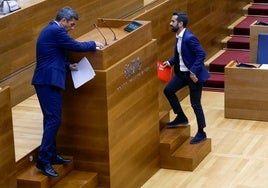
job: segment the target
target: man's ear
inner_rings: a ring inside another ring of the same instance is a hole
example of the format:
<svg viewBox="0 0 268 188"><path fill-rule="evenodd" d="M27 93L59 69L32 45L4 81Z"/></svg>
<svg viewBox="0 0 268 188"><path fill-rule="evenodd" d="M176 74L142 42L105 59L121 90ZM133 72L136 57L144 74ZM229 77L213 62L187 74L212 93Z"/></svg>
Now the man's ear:
<svg viewBox="0 0 268 188"><path fill-rule="evenodd" d="M67 21L66 18L63 18L59 21L62 22L66 22Z"/></svg>

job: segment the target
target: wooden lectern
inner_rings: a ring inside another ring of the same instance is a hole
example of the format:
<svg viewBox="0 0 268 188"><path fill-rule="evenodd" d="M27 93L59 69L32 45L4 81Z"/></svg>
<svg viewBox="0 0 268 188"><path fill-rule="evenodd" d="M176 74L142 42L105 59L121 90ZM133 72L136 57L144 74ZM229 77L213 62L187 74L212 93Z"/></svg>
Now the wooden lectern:
<svg viewBox="0 0 268 188"><path fill-rule="evenodd" d="M71 62L79 62L83 57L87 57L97 75L93 79L77 89L74 88L70 74L67 80L67 88L63 94L63 121L59 133L57 143L59 149L63 154L73 156L74 160L75 169L98 172L99 186L116 188L121 187L139 187L145 183L159 168L159 123L158 100L158 86L159 82L157 78L156 68L157 56L157 47L156 40L152 39L151 21L137 21L143 25L131 32L123 30L131 21L111 19L105 21L105 25L99 19L97 24L100 30L106 38L108 45L102 49L95 52L77 53L73 52L68 55ZM94 40L102 42L104 40L98 31L95 29L77 39L82 41L89 40ZM109 27L116 33L117 40L113 41L114 36Z"/></svg>
<svg viewBox="0 0 268 188"><path fill-rule="evenodd" d="M250 120L264 121L268 121L268 101L267 97L268 89L267 90L268 78L267 76L268 72L268 68L249 68L237 67L235 62L231 61L228 65L225 66L225 87L224 91L225 95L225 103L224 101L225 109L225 118L245 119ZM251 65L256 65L255 63Z"/></svg>

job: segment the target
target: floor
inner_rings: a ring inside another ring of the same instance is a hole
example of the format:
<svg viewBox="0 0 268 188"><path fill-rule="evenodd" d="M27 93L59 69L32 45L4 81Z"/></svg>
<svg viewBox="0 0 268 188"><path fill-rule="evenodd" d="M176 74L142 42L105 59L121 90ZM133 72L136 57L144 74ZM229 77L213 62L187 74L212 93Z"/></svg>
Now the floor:
<svg viewBox="0 0 268 188"><path fill-rule="evenodd" d="M161 169L144 184L141 188L268 188L268 182L268 122L231 119L224 118L224 92L219 92L203 91L202 102L207 124L206 130L208 137L212 139L212 151L199 165L193 172ZM36 95L21 103L12 109L13 117L16 156L16 160L18 160L40 144L42 129L42 116ZM194 114L189 102L189 97L186 97L181 103L183 108L188 117L191 128L191 135L194 136L197 127ZM171 114L171 120L175 115Z"/></svg>
<svg viewBox="0 0 268 188"><path fill-rule="evenodd" d="M144 184L141 188L226 188L267 188L268 186L268 130L268 122L242 120L234 119L224 119L224 93L220 92L206 92L203 92L202 102L207 122L207 126L206 130L208 137L212 139L212 151L193 172L161 169ZM194 135L196 130L195 116L189 104L189 99L188 97L182 101L182 105L190 121L191 129L191 134Z"/></svg>

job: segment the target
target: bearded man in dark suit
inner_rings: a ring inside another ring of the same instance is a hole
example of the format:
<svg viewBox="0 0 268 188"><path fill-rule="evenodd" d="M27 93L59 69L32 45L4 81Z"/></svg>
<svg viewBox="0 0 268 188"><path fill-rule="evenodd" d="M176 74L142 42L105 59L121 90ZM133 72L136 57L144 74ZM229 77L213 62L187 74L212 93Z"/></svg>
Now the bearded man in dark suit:
<svg viewBox="0 0 268 188"><path fill-rule="evenodd" d="M202 87L204 82L209 78L209 74L204 64L204 61L206 56L205 52L196 36L188 29L186 28L188 21L188 17L186 13L180 12L174 12L170 22L171 30L176 33L176 41L174 47L174 56L167 61L163 62L165 66L174 66L174 76L164 89L164 93L168 100L173 110L177 117L172 121L167 123L167 127L171 128L183 126L188 126L188 119L182 109L179 101L176 95L177 91L186 86L190 87L189 88L191 105L195 113L197 121L198 130L194 138L189 142L192 144L196 144L200 142L205 140L207 137L204 129L206 125L205 119L201 103Z"/></svg>

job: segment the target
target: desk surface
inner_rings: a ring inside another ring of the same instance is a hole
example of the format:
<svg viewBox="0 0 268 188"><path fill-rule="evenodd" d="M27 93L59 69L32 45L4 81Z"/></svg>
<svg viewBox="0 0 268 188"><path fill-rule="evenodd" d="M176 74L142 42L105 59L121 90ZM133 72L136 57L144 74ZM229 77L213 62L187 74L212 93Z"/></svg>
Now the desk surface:
<svg viewBox="0 0 268 188"><path fill-rule="evenodd" d="M233 61L230 62L230 63L225 66L225 70L228 69L244 69L248 70L251 69L260 71L263 70L268 70L268 64L263 64L249 63L245 63Z"/></svg>

